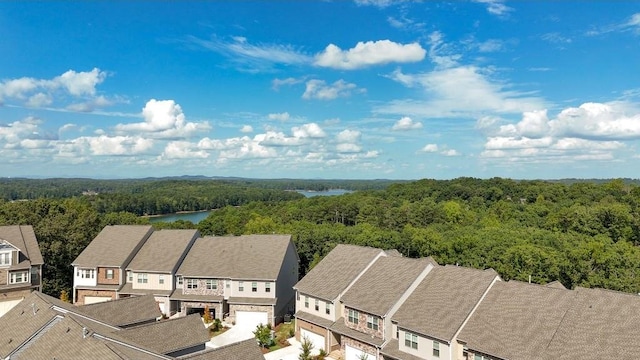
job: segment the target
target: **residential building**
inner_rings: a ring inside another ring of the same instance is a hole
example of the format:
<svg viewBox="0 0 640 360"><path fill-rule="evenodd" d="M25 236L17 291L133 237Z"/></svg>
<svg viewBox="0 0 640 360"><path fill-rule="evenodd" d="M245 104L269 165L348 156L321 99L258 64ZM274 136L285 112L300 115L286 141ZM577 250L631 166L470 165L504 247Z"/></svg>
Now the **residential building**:
<svg viewBox="0 0 640 360"><path fill-rule="evenodd" d="M343 312L342 317L331 326L332 333L340 337L341 351L346 359L360 359L375 360L380 358L380 350L385 343L396 337L396 330L392 323L392 318L419 285L438 264L430 258L413 259L394 256L379 257L349 289L341 298Z"/></svg>
<svg viewBox="0 0 640 360"><path fill-rule="evenodd" d="M153 228L149 225L111 225L105 227L80 254L72 263L74 269L73 302L79 305L113 300L117 298L117 291L126 283L125 270L135 255L153 233Z"/></svg>
<svg viewBox="0 0 640 360"><path fill-rule="evenodd" d="M458 343L457 338L459 333L495 283L501 280L493 269L481 270L450 265L436 267L426 276L394 315L392 319L395 331L391 339L382 349L383 359L410 360L416 359L433 360L443 359L452 360L463 359L464 348Z"/></svg>
<svg viewBox="0 0 640 360"><path fill-rule="evenodd" d="M174 319L156 321L160 314L153 296L149 295L116 300L105 303L80 306L74 306L38 292L33 292L0 319L0 326L5 336L0 343L0 359L64 359L149 360L153 359L172 360L180 359L203 360L237 359L250 360L264 359L255 341L246 341L218 349L207 348L205 344L209 339L208 331L202 326L202 322L198 314ZM129 325L123 327L120 323Z"/></svg>
<svg viewBox="0 0 640 360"><path fill-rule="evenodd" d="M205 237L196 240L176 272L176 289L170 297L181 314L196 312L202 313L207 307L214 318L224 319L239 326L255 327L259 323L275 325L283 320L284 316L294 311L294 293L292 288L298 278L298 256L290 235L245 235L241 236Z"/></svg>
<svg viewBox="0 0 640 360"><path fill-rule="evenodd" d="M32 225L14 225L12 226L0 226L0 317L33 291L40 291L42 286L42 267L44 263Z"/></svg>
<svg viewBox="0 0 640 360"><path fill-rule="evenodd" d="M131 261L126 267L126 277L124 285L118 291L118 297L135 296L150 294L154 296L161 312L167 316L172 315L177 312L175 305L172 309L169 297L175 289L176 271L200 233L196 230L181 230L165 229L153 232Z"/></svg>
<svg viewBox="0 0 640 360"><path fill-rule="evenodd" d="M305 338L312 342L316 350L323 349L328 352L341 349L340 337L330 330L334 323L343 317L344 311L341 298L362 275L369 268L373 265L378 258L388 256L382 249L343 244L339 244L333 249L294 286L296 293L296 338L300 341Z"/></svg>

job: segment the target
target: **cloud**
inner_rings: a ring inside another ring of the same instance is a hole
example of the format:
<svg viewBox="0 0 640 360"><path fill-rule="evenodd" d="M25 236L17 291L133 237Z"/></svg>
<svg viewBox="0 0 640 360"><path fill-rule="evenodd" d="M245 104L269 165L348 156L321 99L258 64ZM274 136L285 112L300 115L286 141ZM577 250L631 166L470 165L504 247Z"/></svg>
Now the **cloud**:
<svg viewBox="0 0 640 360"><path fill-rule="evenodd" d="M487 6L487 10L490 14L495 15L501 17L507 16L513 9L505 5L502 0L473 0L474 2L484 4Z"/></svg>
<svg viewBox="0 0 640 360"><path fill-rule="evenodd" d="M478 51L481 52L485 53L496 52L504 50L505 46L505 45L504 41L496 39L490 39L483 42L477 44Z"/></svg>
<svg viewBox="0 0 640 360"><path fill-rule="evenodd" d="M40 92L31 96L30 96L26 103L26 106L38 108L50 105L53 101L53 99L51 95Z"/></svg>
<svg viewBox="0 0 640 360"><path fill-rule="evenodd" d="M450 45L444 42L444 35L438 31L433 31L429 36L429 42L430 46L429 51L429 57L432 62L437 65L438 68L448 68L453 67L458 65L458 61L461 59L461 55L457 54L452 50Z"/></svg>
<svg viewBox="0 0 640 360"><path fill-rule="evenodd" d="M421 152L433 153L438 151L438 145L436 144L426 144L421 150Z"/></svg>
<svg viewBox="0 0 640 360"><path fill-rule="evenodd" d="M157 138L165 138L188 137L202 131L210 130L210 126L207 122L197 123L186 122L185 117L180 106L173 100L159 100L151 99L146 104L142 111L142 116L145 121L140 123L119 124L115 127L118 132L142 132Z"/></svg>
<svg viewBox="0 0 640 360"><path fill-rule="evenodd" d="M456 150L452 149L446 149L448 150L443 150L441 153L442 155L450 157L462 155Z"/></svg>
<svg viewBox="0 0 640 360"><path fill-rule="evenodd" d="M315 123L308 123L310 124L305 124L299 127L293 127L292 130L293 136L300 138L322 138L326 137L326 133Z"/></svg>
<svg viewBox="0 0 640 360"><path fill-rule="evenodd" d="M557 32L553 32L549 33L546 33L542 35L541 34L541 39L548 42L555 44L568 44L572 43L572 39L564 36Z"/></svg>
<svg viewBox="0 0 640 360"><path fill-rule="evenodd" d="M210 155L205 151L196 149L192 143L185 141L172 141L167 144L163 152L160 156L160 158L165 159L185 159L198 158L203 159L208 157Z"/></svg>
<svg viewBox="0 0 640 360"><path fill-rule="evenodd" d="M106 73L95 68L89 72L77 72L73 70L69 70L58 77L54 78L53 83L58 84L66 89L70 94L75 96L88 95L95 95L97 85L103 82L106 77Z"/></svg>
<svg viewBox="0 0 640 360"><path fill-rule="evenodd" d="M640 35L640 13L635 13L626 20L620 23L608 25L592 29L586 32L586 35L591 36L595 36L604 34L612 32L632 32L636 35Z"/></svg>
<svg viewBox="0 0 640 360"><path fill-rule="evenodd" d="M249 133L253 132L253 127L249 125L243 125L240 130L240 132L245 133Z"/></svg>
<svg viewBox="0 0 640 360"><path fill-rule="evenodd" d="M301 97L304 99L332 100L341 97L347 97L351 95L352 91L358 87L355 84L349 83L341 79L328 86L324 80L314 79L307 81L305 91Z"/></svg>
<svg viewBox="0 0 640 360"><path fill-rule="evenodd" d="M341 143L357 143L360 139L361 135L361 131L353 130L346 129L337 134L336 138L336 142Z"/></svg>
<svg viewBox="0 0 640 360"><path fill-rule="evenodd" d="M420 122L415 122L409 117L404 117L399 120L393 125L392 130L397 131L404 131L418 129L422 128L422 123Z"/></svg>
<svg viewBox="0 0 640 360"><path fill-rule="evenodd" d="M355 47L347 50L343 50L333 44L328 45L323 52L316 55L315 60L315 65L323 67L345 70L352 70L370 66L386 64L394 62L402 63L423 61L426 52L419 43L401 44L388 40L380 40L378 41L358 42Z"/></svg>
<svg viewBox="0 0 640 360"><path fill-rule="evenodd" d="M283 112L285 113L274 113L268 114L268 119L271 120L275 120L284 122L290 119L290 116L288 112Z"/></svg>
<svg viewBox="0 0 640 360"><path fill-rule="evenodd" d="M290 78L281 79L275 78L277 79L272 80L272 89L276 91L279 91L280 87L285 86L291 86L300 83L304 82L304 78L298 78L288 77Z"/></svg>
<svg viewBox="0 0 640 360"><path fill-rule="evenodd" d="M151 149L153 145L153 140L147 139L137 136L110 136L103 135L96 137L84 137L76 139L76 141L86 141L93 155L101 156L110 155L131 155L144 153Z"/></svg>
<svg viewBox="0 0 640 360"><path fill-rule="evenodd" d="M374 6L380 8L385 8L395 4L399 4L408 0L355 0L355 3L359 6Z"/></svg>

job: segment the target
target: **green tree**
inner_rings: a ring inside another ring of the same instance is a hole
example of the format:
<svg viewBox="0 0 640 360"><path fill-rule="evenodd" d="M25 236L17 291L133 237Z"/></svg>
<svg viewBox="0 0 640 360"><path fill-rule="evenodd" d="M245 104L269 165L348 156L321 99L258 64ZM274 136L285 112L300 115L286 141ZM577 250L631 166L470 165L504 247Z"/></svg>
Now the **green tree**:
<svg viewBox="0 0 640 360"><path fill-rule="evenodd" d="M312 351L314 347L311 341L305 336L302 340L301 345L301 351L298 357L299 360L310 360L312 359L311 352Z"/></svg>
<svg viewBox="0 0 640 360"><path fill-rule="evenodd" d="M271 328L270 324L265 325L259 324L253 332L254 335L258 342L263 348L271 346L273 342L273 339L271 333Z"/></svg>

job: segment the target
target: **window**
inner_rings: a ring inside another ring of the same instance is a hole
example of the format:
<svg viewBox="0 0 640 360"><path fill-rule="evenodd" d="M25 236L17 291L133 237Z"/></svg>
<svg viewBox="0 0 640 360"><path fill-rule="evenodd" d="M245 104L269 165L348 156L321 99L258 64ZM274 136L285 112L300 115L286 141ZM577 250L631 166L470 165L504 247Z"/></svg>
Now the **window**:
<svg viewBox="0 0 640 360"><path fill-rule="evenodd" d="M164 284L164 275L160 274L159 276L158 274L158 282L160 285Z"/></svg>
<svg viewBox="0 0 640 360"><path fill-rule="evenodd" d="M367 328L377 331L379 329L378 322L378 318L371 315L367 315Z"/></svg>
<svg viewBox="0 0 640 360"><path fill-rule="evenodd" d="M95 270L93 269L81 269L83 270L79 270L79 276L84 279L91 279L95 278Z"/></svg>
<svg viewBox="0 0 640 360"><path fill-rule="evenodd" d="M418 338L416 334L408 333L410 332L405 332L405 346L414 349L418 350Z"/></svg>
<svg viewBox="0 0 640 360"><path fill-rule="evenodd" d="M244 284L242 281L238 283L238 290L241 292L245 291L244 290Z"/></svg>
<svg viewBox="0 0 640 360"><path fill-rule="evenodd" d="M28 272L26 271L22 271L18 272L14 272L10 273L10 284L24 283L28 282Z"/></svg>
<svg viewBox="0 0 640 360"><path fill-rule="evenodd" d="M440 353L439 346L440 343L436 341L433 341L433 356L435 357L439 357Z"/></svg>
<svg viewBox="0 0 640 360"><path fill-rule="evenodd" d="M474 356L474 360L488 360L488 359L481 355L475 354Z"/></svg>
<svg viewBox="0 0 640 360"><path fill-rule="evenodd" d="M11 254L10 252L6 252L4 253L0 253L0 266L12 265L11 264Z"/></svg>
<svg viewBox="0 0 640 360"><path fill-rule="evenodd" d="M358 324L359 318L359 312L351 309L349 309L348 312L348 321L354 324Z"/></svg>
<svg viewBox="0 0 640 360"><path fill-rule="evenodd" d="M186 283L187 287L187 289L197 289L198 287L198 283L197 279L187 279Z"/></svg>
<svg viewBox="0 0 640 360"><path fill-rule="evenodd" d="M138 273L137 276L137 283L141 284L145 284L148 283L148 275L146 274Z"/></svg>
<svg viewBox="0 0 640 360"><path fill-rule="evenodd" d="M265 291L266 293L270 293L271 291L271 284L270 282L266 282L265 285Z"/></svg>
<svg viewBox="0 0 640 360"><path fill-rule="evenodd" d="M304 302L305 308L307 308L309 307L309 300L308 296L305 296L305 304Z"/></svg>
<svg viewBox="0 0 640 360"><path fill-rule="evenodd" d="M217 280L209 279L207 280L206 281L206 289L211 290L217 290Z"/></svg>
<svg viewBox="0 0 640 360"><path fill-rule="evenodd" d="M180 288L183 284L183 278L182 276L178 276L176 277L178 286L180 286Z"/></svg>
<svg viewBox="0 0 640 360"><path fill-rule="evenodd" d="M132 271L127 271L128 282L131 283L133 282L133 275Z"/></svg>
<svg viewBox="0 0 640 360"><path fill-rule="evenodd" d="M327 302L325 307L325 311L327 315L330 315L330 303Z"/></svg>
<svg viewBox="0 0 640 360"><path fill-rule="evenodd" d="M252 290L250 291L254 292L257 292L257 282L252 282Z"/></svg>
<svg viewBox="0 0 640 360"><path fill-rule="evenodd" d="M107 269L106 272L106 279L113 279L114 277L114 273L113 269Z"/></svg>

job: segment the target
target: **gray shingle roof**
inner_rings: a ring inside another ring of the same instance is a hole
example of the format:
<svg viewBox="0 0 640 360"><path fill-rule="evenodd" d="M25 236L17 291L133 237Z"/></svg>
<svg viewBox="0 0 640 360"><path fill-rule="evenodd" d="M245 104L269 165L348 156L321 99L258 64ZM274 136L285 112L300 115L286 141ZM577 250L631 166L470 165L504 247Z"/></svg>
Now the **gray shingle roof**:
<svg viewBox="0 0 640 360"><path fill-rule="evenodd" d="M210 340L208 330L204 328L201 318L199 314L193 314L185 317L181 317L169 320L164 320L149 324L125 329L117 332L118 336L146 348L162 354L166 354L192 347L206 342Z"/></svg>
<svg viewBox="0 0 640 360"><path fill-rule="evenodd" d="M153 232L149 238L134 257L127 268L136 271L160 272L171 273L178 265L179 261L187 250L190 244L199 234L197 230L186 230L165 229Z"/></svg>
<svg viewBox="0 0 640 360"><path fill-rule="evenodd" d="M448 265L434 268L418 286L400 308L393 317L400 327L447 342L451 341L455 334L496 277L497 273L493 269L483 270Z"/></svg>
<svg viewBox="0 0 640 360"><path fill-rule="evenodd" d="M0 226L0 239L5 240L15 247L18 248L29 261L31 265L42 265L44 262L39 247L32 225L12 225L10 226Z"/></svg>
<svg viewBox="0 0 640 360"><path fill-rule="evenodd" d="M640 326L640 296L636 295L600 289L594 289L576 288L574 301L562 320L557 331L545 353L544 359L631 359L638 358L640 354L640 338L637 333Z"/></svg>
<svg viewBox="0 0 640 360"><path fill-rule="evenodd" d="M308 313L304 311L297 311L294 316L297 320L298 319L329 329L334 323L334 321L328 320L319 316L314 315Z"/></svg>
<svg viewBox="0 0 640 360"><path fill-rule="evenodd" d="M153 295L145 295L136 297L122 298L115 301L110 301L80 306L76 308L75 312L103 322L113 326L124 327L154 320L162 315Z"/></svg>
<svg viewBox="0 0 640 360"><path fill-rule="evenodd" d="M354 308L375 315L382 316L386 315L409 287L428 266L437 266L437 263L430 258L413 259L394 256L380 257L351 287L343 296L341 299L345 306Z"/></svg>
<svg viewBox="0 0 640 360"><path fill-rule="evenodd" d="M106 266L119 267L123 266L132 253L153 231L152 226L140 225L111 225L105 227L80 254L71 265L83 267L89 267Z"/></svg>
<svg viewBox="0 0 640 360"><path fill-rule="evenodd" d="M276 280L279 273L289 246L293 246L290 235L242 235L244 236L206 237L197 239L178 269L177 274L187 277L206 277L261 280Z"/></svg>
<svg viewBox="0 0 640 360"><path fill-rule="evenodd" d="M340 293L344 291L353 280L378 256L384 253L381 249L351 245L339 244L330 252L293 287L299 291L298 292L331 301L337 298Z"/></svg>
<svg viewBox="0 0 640 360"><path fill-rule="evenodd" d="M264 357L254 338L246 340L214 349L210 349L182 357L178 359L199 360L264 360Z"/></svg>
<svg viewBox="0 0 640 360"><path fill-rule="evenodd" d="M467 343L469 348L486 354L508 359L518 359L529 360L540 359L573 301L575 295L573 291L514 281L507 282L497 282L490 290L460 333L458 339Z"/></svg>
<svg viewBox="0 0 640 360"><path fill-rule="evenodd" d="M0 357L4 358L10 353L15 350L28 339L37 331L51 321L57 316L56 312L50 309L50 304L43 299L37 292L33 292L0 318L0 327L2 335L0 338Z"/></svg>

